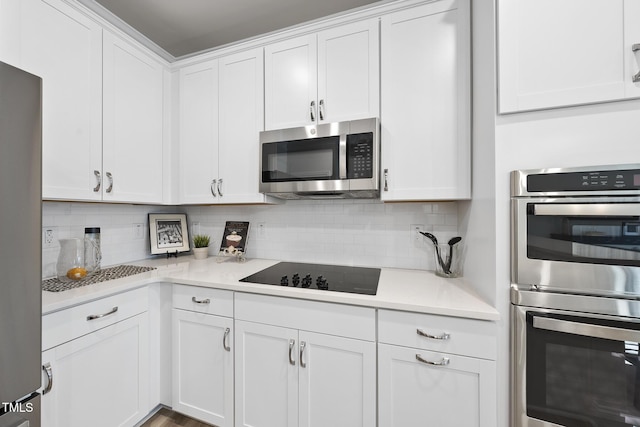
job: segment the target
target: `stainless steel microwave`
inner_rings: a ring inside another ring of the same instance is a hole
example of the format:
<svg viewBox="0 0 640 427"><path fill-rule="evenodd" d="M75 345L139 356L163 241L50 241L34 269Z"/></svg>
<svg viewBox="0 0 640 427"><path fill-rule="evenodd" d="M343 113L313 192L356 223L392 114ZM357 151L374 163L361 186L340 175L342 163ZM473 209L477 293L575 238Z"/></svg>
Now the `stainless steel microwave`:
<svg viewBox="0 0 640 427"><path fill-rule="evenodd" d="M323 124L279 130L265 131L260 133L260 192L284 199L317 198L379 198L379 120L375 118Z"/></svg>

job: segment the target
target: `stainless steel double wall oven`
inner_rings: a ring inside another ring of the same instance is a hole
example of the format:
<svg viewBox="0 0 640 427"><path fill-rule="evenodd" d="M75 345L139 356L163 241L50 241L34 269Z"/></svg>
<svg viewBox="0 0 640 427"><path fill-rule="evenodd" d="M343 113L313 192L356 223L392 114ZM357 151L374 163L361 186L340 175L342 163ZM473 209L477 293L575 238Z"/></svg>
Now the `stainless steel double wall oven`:
<svg viewBox="0 0 640 427"><path fill-rule="evenodd" d="M512 172L512 285L511 289L512 317L512 426L517 427L565 426L570 427L604 426L609 427L640 426L640 164L610 166L518 171Z"/></svg>

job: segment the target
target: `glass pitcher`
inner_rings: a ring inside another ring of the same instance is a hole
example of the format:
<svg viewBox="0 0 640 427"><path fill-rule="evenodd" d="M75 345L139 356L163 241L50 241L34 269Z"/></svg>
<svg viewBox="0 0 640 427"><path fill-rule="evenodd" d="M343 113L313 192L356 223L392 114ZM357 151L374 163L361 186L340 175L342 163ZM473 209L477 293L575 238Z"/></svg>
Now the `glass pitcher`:
<svg viewBox="0 0 640 427"><path fill-rule="evenodd" d="M60 250L56 266L58 280L65 281L79 280L85 277L87 273L84 267L84 243L82 239L74 238L67 239L59 239Z"/></svg>

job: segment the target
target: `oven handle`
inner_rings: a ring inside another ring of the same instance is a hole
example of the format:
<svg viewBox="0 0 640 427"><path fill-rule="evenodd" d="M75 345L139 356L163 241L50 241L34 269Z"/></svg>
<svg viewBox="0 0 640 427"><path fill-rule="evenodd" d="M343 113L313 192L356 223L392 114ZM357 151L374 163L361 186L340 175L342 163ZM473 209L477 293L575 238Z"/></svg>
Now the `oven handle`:
<svg viewBox="0 0 640 427"><path fill-rule="evenodd" d="M347 179L347 134L341 134L339 138L339 179Z"/></svg>
<svg viewBox="0 0 640 427"><path fill-rule="evenodd" d="M623 341L640 342L640 331L590 324L560 320L552 318L535 316L533 319L533 328L542 329L551 331L567 333L589 337L599 338L617 341Z"/></svg>
<svg viewBox="0 0 640 427"><path fill-rule="evenodd" d="M640 204L636 203L608 203L590 204L587 203L583 204L533 204L533 215L560 216L567 215L574 216L636 216L640 215Z"/></svg>

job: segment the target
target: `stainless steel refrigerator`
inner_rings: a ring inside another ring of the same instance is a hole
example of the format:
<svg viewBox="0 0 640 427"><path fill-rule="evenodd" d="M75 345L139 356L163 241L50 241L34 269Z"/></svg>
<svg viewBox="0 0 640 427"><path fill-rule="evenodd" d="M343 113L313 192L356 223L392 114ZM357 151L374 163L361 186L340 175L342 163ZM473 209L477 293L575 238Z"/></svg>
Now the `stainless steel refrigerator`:
<svg viewBox="0 0 640 427"><path fill-rule="evenodd" d="M40 396L37 391L41 385L41 311L42 307L41 244L42 223L41 182L41 78L0 62L0 427L40 427Z"/></svg>

